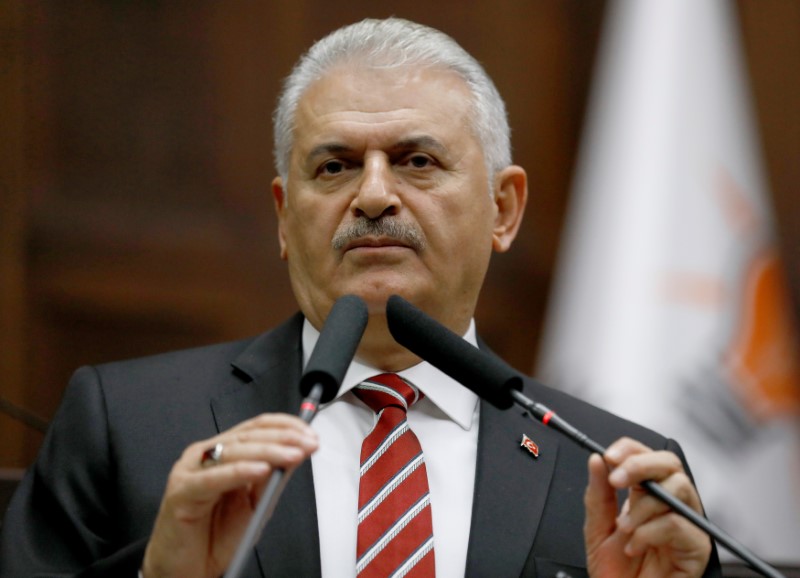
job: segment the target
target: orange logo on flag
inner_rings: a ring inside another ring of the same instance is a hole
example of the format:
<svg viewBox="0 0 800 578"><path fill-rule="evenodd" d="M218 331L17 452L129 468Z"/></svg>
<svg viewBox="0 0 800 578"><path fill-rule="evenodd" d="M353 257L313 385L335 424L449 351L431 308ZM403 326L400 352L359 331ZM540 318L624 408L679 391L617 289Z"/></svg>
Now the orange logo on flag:
<svg viewBox="0 0 800 578"><path fill-rule="evenodd" d="M742 302L741 323L734 338L730 354L731 368L737 377L741 392L756 417L761 419L800 411L800 369L797 358L800 353L786 286L779 259L775 251L770 250L754 259L746 273L745 293Z"/></svg>

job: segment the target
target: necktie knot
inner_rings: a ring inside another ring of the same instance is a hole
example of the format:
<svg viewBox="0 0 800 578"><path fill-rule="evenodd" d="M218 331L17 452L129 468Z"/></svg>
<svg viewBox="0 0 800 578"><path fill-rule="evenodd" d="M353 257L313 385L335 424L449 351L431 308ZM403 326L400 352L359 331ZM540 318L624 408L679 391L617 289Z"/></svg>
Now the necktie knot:
<svg viewBox="0 0 800 578"><path fill-rule="evenodd" d="M394 373L384 373L367 379L353 389L354 394L376 413L391 405L406 411L417 401L423 397L422 393L413 385Z"/></svg>

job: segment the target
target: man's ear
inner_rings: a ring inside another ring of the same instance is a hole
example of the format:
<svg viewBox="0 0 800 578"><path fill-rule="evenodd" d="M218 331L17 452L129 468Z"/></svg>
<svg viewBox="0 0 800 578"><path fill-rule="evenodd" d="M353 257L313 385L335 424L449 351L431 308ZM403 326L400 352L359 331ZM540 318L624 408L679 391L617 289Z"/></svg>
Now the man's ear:
<svg viewBox="0 0 800 578"><path fill-rule="evenodd" d="M515 165L511 165L498 172L494 180L494 202L496 206L496 215L493 233L493 249L498 252L504 252L509 249L519 229L527 200L527 178L524 168Z"/></svg>
<svg viewBox="0 0 800 578"><path fill-rule="evenodd" d="M287 203L286 194L281 177L275 177L272 182L271 186L275 208L278 220L278 232L280 248L280 258L286 261L288 253L284 230L285 212Z"/></svg>

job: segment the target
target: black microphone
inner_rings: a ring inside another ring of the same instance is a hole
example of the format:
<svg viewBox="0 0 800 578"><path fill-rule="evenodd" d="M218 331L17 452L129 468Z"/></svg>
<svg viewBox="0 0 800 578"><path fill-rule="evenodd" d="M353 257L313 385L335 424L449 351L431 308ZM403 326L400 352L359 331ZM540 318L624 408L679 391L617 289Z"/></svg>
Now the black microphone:
<svg viewBox="0 0 800 578"><path fill-rule="evenodd" d="M390 332L397 342L450 376L499 409L509 409L515 402L545 424L559 430L587 449L602 454L606 452L604 448L570 425L545 406L531 400L521 393L523 383L521 374L498 357L488 355L470 344L461 337L398 295L391 295L387 303L387 319Z"/></svg>
<svg viewBox="0 0 800 578"><path fill-rule="evenodd" d="M522 387L522 379L519 373L498 358L485 355L469 343L401 297L393 294L389 299L386 307L389 330L397 342L449 375L500 409L508 409L514 404L510 391L520 391Z"/></svg>
<svg viewBox="0 0 800 578"><path fill-rule="evenodd" d="M507 409L516 404L546 425L560 431L580 446L604 456L606 448L593 440L542 404L536 402L521 393L522 385L522 375L497 357L491 356L480 350L401 297L393 294L387 302L387 319L390 332L397 342L427 361L500 409ZM676 498L653 480L646 480L640 484L649 492L711 536L761 574L771 578L785 578L782 574L767 564L721 529Z"/></svg>
<svg viewBox="0 0 800 578"><path fill-rule="evenodd" d="M328 316L300 381L300 392L305 397L310 396L314 387L321 387L320 403L325 403L335 398L348 367L354 356L366 326L368 318L366 303L360 297L353 295L345 295L336 301Z"/></svg>
<svg viewBox="0 0 800 578"><path fill-rule="evenodd" d="M367 306L361 298L354 295L345 295L335 302L328 316L300 381L300 389L304 399L301 405L299 415L306 423L310 423L318 409L319 405L335 398L345 374L354 356L367 324L368 318ZM279 497L288 480L283 469L276 469L272 474L241 540L224 578L240 578L251 552L276 506Z"/></svg>

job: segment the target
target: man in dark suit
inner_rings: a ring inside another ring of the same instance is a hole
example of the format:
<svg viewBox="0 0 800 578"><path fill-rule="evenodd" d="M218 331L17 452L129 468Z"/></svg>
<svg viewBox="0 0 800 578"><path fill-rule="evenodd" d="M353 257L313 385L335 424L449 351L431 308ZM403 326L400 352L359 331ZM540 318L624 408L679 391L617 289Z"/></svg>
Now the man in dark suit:
<svg viewBox="0 0 800 578"><path fill-rule="evenodd" d="M492 408L396 343L386 326L385 306L388 296L398 293L477 346L472 317L492 251L507 251L518 230L527 197L525 172L512 164L504 104L482 68L448 37L432 29L397 19L366 21L338 31L314 45L288 78L274 119L278 176L273 183L281 249L302 314L256 339L78 370L71 383L36 463L28 473L7 514L0 546L2 576L69 576L215 577L226 570L260 493L275 467L287 468L293 475L247 567L247 576L354 576L364 566L364 575L390 575L379 552L392 550L411 530L399 525L374 556L360 556L363 522L357 498L368 467L358 461L361 442L380 421L357 391L377 374L398 374L417 396L403 402L402 432L416 431L427 471L419 517L429 546L402 558L403 572L444 576L693 576L718 574L718 563L709 538L638 489L640 480L654 479L697 511L702 507L674 442L553 390L528 382L527 394L553 407L611 449L587 462L583 451L520 415ZM292 415L301 403L296 384L335 299L350 293L362 296L369 308L369 323L338 398L322 409L312 429ZM625 505L618 511L617 490L629 490ZM520 448L523 433L532 441Z"/></svg>

